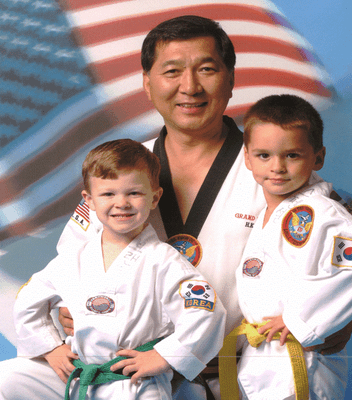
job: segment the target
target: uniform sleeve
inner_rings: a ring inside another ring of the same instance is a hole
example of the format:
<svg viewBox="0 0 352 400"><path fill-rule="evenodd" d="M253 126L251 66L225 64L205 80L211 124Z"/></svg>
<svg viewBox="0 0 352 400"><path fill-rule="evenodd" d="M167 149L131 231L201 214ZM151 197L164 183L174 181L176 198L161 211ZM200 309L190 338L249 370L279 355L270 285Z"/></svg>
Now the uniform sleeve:
<svg viewBox="0 0 352 400"><path fill-rule="evenodd" d="M18 356L35 357L42 355L52 350L62 344L63 342L50 314L51 309L57 305L61 300L57 293L53 284L49 278L49 271L60 268L57 257L43 270L33 275L31 279L20 290L17 296L14 308L14 318L15 328L18 336L17 349Z"/></svg>
<svg viewBox="0 0 352 400"><path fill-rule="evenodd" d="M175 326L175 332L164 339L155 346L159 354L176 370L191 381L206 367L206 363L217 355L222 346L226 319L226 312L220 300L212 287L196 270L193 266L189 263L176 251L170 248L164 267L159 275L157 285L164 309Z"/></svg>
<svg viewBox="0 0 352 400"><path fill-rule="evenodd" d="M83 199L76 208L73 214L64 229L59 239L57 246L57 250L59 254L63 254L67 251L70 251L74 249L78 250L84 247L85 244L91 239L96 236L98 232L102 229L102 225L96 216L95 212L90 210L88 205Z"/></svg>
<svg viewBox="0 0 352 400"><path fill-rule="evenodd" d="M296 249L292 257L301 276L291 288L286 299L284 306L283 318L286 325L304 347L323 343L326 337L340 330L352 320L352 219L340 205L328 201L318 210L309 240L303 249Z"/></svg>

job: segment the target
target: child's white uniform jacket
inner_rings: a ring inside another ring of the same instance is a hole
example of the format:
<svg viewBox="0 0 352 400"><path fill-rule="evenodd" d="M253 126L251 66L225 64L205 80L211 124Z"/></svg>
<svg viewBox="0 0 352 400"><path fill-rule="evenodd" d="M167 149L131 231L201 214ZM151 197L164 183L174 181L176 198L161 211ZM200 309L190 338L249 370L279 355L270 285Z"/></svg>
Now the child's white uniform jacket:
<svg viewBox="0 0 352 400"><path fill-rule="evenodd" d="M323 343L325 338L344 327L352 318L352 218L342 206L328 197L331 190L329 183L321 182L306 188L299 193L283 201L277 208L263 229L264 209L261 213L249 238L240 267L237 271L238 292L241 309L248 323L263 322L263 318L282 315L285 324L298 341L305 347ZM280 346L278 340L269 343L263 342L257 350L246 344L238 370L240 386L249 399L272 400L282 400L294 395L292 372L286 346ZM306 352L305 356L307 365L311 399L343 399L347 376L347 353L343 351L330 357L323 356L316 352Z"/></svg>
<svg viewBox="0 0 352 400"><path fill-rule="evenodd" d="M132 349L154 339L165 337L154 347L169 363L174 368L188 379L192 380L220 350L223 341L226 313L214 290L185 258L170 246L159 241L153 228L149 225L116 259L106 273L104 269L101 248L101 234L87 244L80 254L58 256L42 271L34 275L29 282L19 293L15 306L15 323L19 337L18 355L33 357L41 355L63 343L49 314L51 308L63 305L68 307L74 319L75 334L70 343L73 350L84 363L102 364L116 357L115 352L120 349ZM115 386L113 397L105 393L104 398L131 399L130 394L119 393L119 387L131 390L143 391L143 385L151 385L146 379L137 388L128 380L115 382L104 386ZM156 393L151 398L168 399L170 374L153 378Z"/></svg>

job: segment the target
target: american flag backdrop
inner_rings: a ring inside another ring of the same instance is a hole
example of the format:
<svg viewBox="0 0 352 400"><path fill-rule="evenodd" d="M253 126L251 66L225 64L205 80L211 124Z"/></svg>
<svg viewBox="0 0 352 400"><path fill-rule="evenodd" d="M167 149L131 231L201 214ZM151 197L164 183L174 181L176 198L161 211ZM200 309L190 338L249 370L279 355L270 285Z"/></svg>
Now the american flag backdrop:
<svg viewBox="0 0 352 400"><path fill-rule="evenodd" d="M140 49L146 33L161 21L183 14L195 14L217 20L232 39L237 53L234 95L229 104L227 114L240 123L245 110L260 97L275 93L292 93L304 97L320 110L329 107L334 96L328 75L308 42L297 32L272 2L261 0L234 1L224 0L180 0L176 3L168 0L136 0L122 1L66 0L55 1L1 0L0 49L7 58L7 62L0 63L0 129L0 142L5 143L0 153L0 241L28 234L54 219L72 212L80 198L80 168L86 153L100 142L120 137L129 137L142 141L157 134L162 122L143 92L140 59ZM15 124L18 131L8 131Z"/></svg>
<svg viewBox="0 0 352 400"><path fill-rule="evenodd" d="M308 42L292 26L272 2L261 0L211 0L178 0L177 5L169 0L122 0L109 1L87 0L0 0L0 312L0 332L9 342L16 343L12 319L12 309L17 290L35 271L42 269L54 255L58 235L81 199L81 165L88 151L102 142L122 137L143 141L156 135L162 125L161 118L143 93L140 60L140 49L146 33L163 20L185 14L195 14L218 20L233 41L237 55L234 94L225 113L234 118L240 125L245 111L256 100L270 94L291 93L299 95L311 102L320 110L334 108L335 93L327 73Z"/></svg>

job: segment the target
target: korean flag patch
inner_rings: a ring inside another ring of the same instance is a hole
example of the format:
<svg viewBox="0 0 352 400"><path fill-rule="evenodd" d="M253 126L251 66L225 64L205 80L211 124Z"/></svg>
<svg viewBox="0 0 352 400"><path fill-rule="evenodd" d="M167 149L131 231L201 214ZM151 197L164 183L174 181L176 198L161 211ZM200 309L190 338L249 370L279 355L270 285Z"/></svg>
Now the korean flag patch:
<svg viewBox="0 0 352 400"><path fill-rule="evenodd" d="M334 246L333 250L331 263L335 266L340 267L352 267L352 238L347 238L335 236L334 239Z"/></svg>
<svg viewBox="0 0 352 400"><path fill-rule="evenodd" d="M180 285L179 293L184 300L184 304L185 308L194 308L203 309L209 311L214 311L216 300L216 294L213 288L206 281L188 280L187 281L183 281Z"/></svg>

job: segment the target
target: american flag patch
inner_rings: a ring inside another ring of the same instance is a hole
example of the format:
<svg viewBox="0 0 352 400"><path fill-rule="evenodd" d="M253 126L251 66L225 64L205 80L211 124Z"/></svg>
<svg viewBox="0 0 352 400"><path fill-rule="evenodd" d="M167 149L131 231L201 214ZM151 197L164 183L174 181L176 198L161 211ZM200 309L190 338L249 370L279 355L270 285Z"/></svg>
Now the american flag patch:
<svg viewBox="0 0 352 400"><path fill-rule="evenodd" d="M74 221L80 225L82 229L87 230L90 224L89 210L90 210L88 205L82 198L82 200L77 207L74 212L71 218Z"/></svg>

